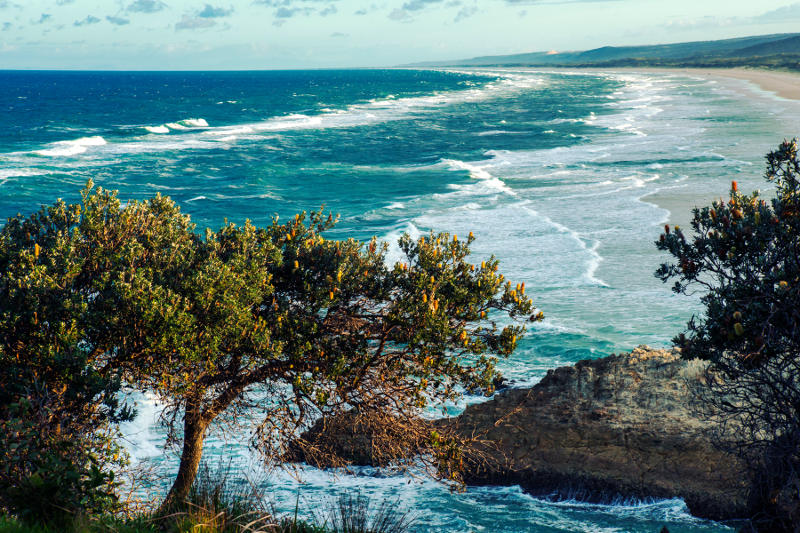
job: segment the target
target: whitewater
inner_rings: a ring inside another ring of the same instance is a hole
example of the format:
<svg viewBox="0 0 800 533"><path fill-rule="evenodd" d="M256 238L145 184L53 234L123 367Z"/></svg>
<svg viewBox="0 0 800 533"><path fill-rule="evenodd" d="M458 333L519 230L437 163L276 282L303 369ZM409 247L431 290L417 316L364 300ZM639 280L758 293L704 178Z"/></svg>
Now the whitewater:
<svg viewBox="0 0 800 533"><path fill-rule="evenodd" d="M783 139L798 135L799 104L756 91L742 81L725 82L676 73L574 72L515 69L451 70L402 70L216 73L0 73L0 106L7 117L0 132L0 217L30 212L59 198L74 202L89 177L103 187L119 190L123 200L167 194L202 228L219 226L225 219L267 225L275 213L284 218L323 206L343 216L330 238L378 236L392 244L405 232L417 236L432 230L476 235L474 259L496 255L507 278L524 283L547 319L532 326L515 354L498 366L513 386L531 386L550 368L628 350L642 343L664 348L699 308L697 299L674 295L652 275L663 259L653 245L663 224L686 221L690 209L726 193L732 179L744 190L763 188L763 155ZM418 531L477 532L652 532L666 524L672 532L720 532L734 529L689 516L682 501L610 501L606 505L532 498L516 487L479 487L458 494L426 478L362 468L345 475L305 468L298 477L274 468L265 474L245 435L211 438L204 453L207 462L229 464L263 483L276 509L310 514L343 490L358 491L380 501L386 498L418 513ZM174 451L165 450L156 398L136 397L140 416L123 428L133 460L167 478L177 467ZM399 249L392 245L388 259L399 259ZM463 403L483 401L468 395Z"/></svg>

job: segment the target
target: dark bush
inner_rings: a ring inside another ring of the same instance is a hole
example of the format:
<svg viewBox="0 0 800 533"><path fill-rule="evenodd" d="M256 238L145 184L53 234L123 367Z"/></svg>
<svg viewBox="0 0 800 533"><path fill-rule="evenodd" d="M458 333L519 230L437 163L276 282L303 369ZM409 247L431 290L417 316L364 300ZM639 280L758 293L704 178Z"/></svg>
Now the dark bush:
<svg viewBox="0 0 800 533"><path fill-rule="evenodd" d="M68 528L75 520L86 516L116 511L119 507L113 467L124 464L124 456L113 438L113 432L107 427L94 427L89 431L81 424L74 425L63 419L59 410L48 404L47 397L27 397L5 407L0 422L0 508L20 518L23 523L46 525L57 528Z"/></svg>
<svg viewBox="0 0 800 533"><path fill-rule="evenodd" d="M708 400L720 418L726 444L752 467L753 503L761 529L771 531L792 531L800 521L800 180L800 166L796 141L785 142L767 156L766 178L775 188L775 195L768 201L760 198L759 193L742 194L734 181L727 201L721 199L710 206L694 210L691 237L678 228L666 228L656 245L676 258L674 263L664 263L656 273L664 282L675 278L674 292L687 294L699 289L703 292L704 315L691 319L687 332L675 339L686 357L707 359L717 378L709 379Z"/></svg>

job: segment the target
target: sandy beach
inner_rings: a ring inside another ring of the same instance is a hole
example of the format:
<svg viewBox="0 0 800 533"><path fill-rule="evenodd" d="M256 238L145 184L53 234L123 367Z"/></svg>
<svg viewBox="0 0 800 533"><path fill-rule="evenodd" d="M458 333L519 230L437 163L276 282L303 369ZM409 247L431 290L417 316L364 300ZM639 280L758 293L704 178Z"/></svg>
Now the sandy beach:
<svg viewBox="0 0 800 533"><path fill-rule="evenodd" d="M679 73L708 78L723 78L749 81L765 91L773 93L782 98L800 100L800 72L773 71L747 68L724 69L676 68L632 68L628 69L612 69L616 70L625 70L645 72Z"/></svg>
<svg viewBox="0 0 800 533"><path fill-rule="evenodd" d="M658 68L632 68L628 69L613 69L635 72L645 72L679 74L683 74L722 81L729 80L739 80L749 82L759 89L784 99L800 101L800 73L741 68L733 69L710 69L688 68L680 69ZM688 227L692 216L691 209L696 206L708 205L711 201L719 197L719 194L710 194L706 197L699 197L693 193L684 193L675 189L657 192L641 199L659 206L670 212L669 220L670 224ZM736 84L742 93L752 96L754 92L746 86Z"/></svg>

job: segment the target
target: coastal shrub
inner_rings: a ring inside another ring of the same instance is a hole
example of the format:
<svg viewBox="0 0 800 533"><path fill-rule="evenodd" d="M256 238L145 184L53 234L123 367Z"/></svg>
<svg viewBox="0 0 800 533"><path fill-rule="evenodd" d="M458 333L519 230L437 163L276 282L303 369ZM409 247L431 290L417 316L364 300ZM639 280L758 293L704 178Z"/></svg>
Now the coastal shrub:
<svg viewBox="0 0 800 533"><path fill-rule="evenodd" d="M687 332L674 339L688 358L698 357L710 361L710 368L720 379L708 379L708 400L718 415L727 442L753 469L753 502L760 529L767 531L791 531L800 521L800 166L796 141L786 141L767 156L766 178L775 188L774 196L766 201L758 193L742 194L734 181L728 198L694 210L691 236L679 228L666 228L656 245L674 256L675 261L661 266L656 275L665 281L675 279L673 291L686 294L699 288L703 291L704 315L691 319Z"/></svg>
<svg viewBox="0 0 800 533"><path fill-rule="evenodd" d="M114 470L124 463L124 455L115 442L114 423L132 418L133 412L118 400L122 379L107 357L114 333L107 306L114 305L105 298L116 279L108 275L110 265L123 259L115 256L120 240L147 227L139 220L111 219L121 215L114 198L106 194L89 195L89 188L83 191L83 204L71 205L59 201L27 217L11 217L0 231L0 368L0 491L0 507L26 521L57 525L85 514L112 510L116 505Z"/></svg>
<svg viewBox="0 0 800 533"><path fill-rule="evenodd" d="M59 361L67 353L80 369L59 381L70 386L85 376L98 385L93 395L78 396L85 413L111 420L131 416L125 405L115 403L120 382L154 395L162 402L170 444L180 444L181 456L177 476L161 508L164 512L186 500L195 479L206 435L212 429L254 427L252 444L272 461L282 461L289 441L302 448L298 433L321 418L335 418L347 412L383 412L387 423L408 430L381 433L426 443L422 460L456 480L461 462L461 443L454 435L429 429L420 415L431 406L442 407L466 390L493 391L496 357L511 354L524 330L523 322L541 320L522 284L512 285L498 271L498 261L491 257L477 265L466 261L474 238L432 233L416 240L404 235L399 244L406 260L387 266L385 243L326 239L321 235L336 223L322 212L298 215L281 224L276 217L267 228L227 223L219 230L198 234L190 220L171 200L162 196L121 204L116 194L87 185L80 204L57 203L28 217L12 217L0 235L0 288L12 303L0 309L0 333L7 359L25 366L28 356ZM347 459L324 454L329 464L345 464Z"/></svg>
<svg viewBox="0 0 800 533"><path fill-rule="evenodd" d="M176 505L164 516L155 515L147 521L163 531L215 533L406 533L415 520L410 513L399 511L395 503L384 500L378 507L370 506L370 499L359 494L343 493L335 500L319 507L327 510L315 514L314 520L310 521L299 518L299 493L295 512L289 515L281 515L268 505L269 495L263 488L266 484L238 478L228 464L212 470L205 461L200 467L189 493L184 501Z"/></svg>
<svg viewBox="0 0 800 533"><path fill-rule="evenodd" d="M189 492L184 500L172 506L167 513L156 513L151 519L159 528L177 532L236 533L247 531L262 531L270 533L278 533L280 525L266 505L266 495L261 492L256 484L243 479L236 479L229 463L212 470L205 461L201 466Z"/></svg>
<svg viewBox="0 0 800 533"><path fill-rule="evenodd" d="M113 467L123 466L119 448L109 433L97 429L87 434L75 432L81 428L71 427L55 419L58 413L42 405L35 405L27 398L7 407L5 420L0 420L0 506L29 524L40 524L66 528L76 520L86 515L114 512L119 508Z"/></svg>
<svg viewBox="0 0 800 533"><path fill-rule="evenodd" d="M412 513L398 509L397 503L385 500L376 508L371 508L369 498L360 494L344 493L336 500L324 522L331 533L408 533L416 520Z"/></svg>

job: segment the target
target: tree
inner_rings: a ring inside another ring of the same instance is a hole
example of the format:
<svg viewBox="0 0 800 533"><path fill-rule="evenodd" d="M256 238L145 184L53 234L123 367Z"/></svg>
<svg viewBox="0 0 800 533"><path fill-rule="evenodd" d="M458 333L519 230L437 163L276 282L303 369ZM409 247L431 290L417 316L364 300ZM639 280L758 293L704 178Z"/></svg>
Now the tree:
<svg viewBox="0 0 800 533"><path fill-rule="evenodd" d="M796 141L785 142L767 156L766 179L775 185L775 196L768 203L757 194L743 195L733 181L728 202L719 199L710 206L695 210L692 222L693 236L689 238L677 227L671 232L668 225L656 246L668 252L678 261L663 264L656 274L664 281L676 279L673 291L686 294L698 286L706 291L702 299L706 313L689 321L687 332L674 339L687 357L699 357L710 361L717 378L710 377L708 400L727 429L726 441L754 468L754 504L758 507L764 527L772 531L791 528L800 520L800 308L800 168Z"/></svg>
<svg viewBox="0 0 800 533"><path fill-rule="evenodd" d="M27 520L62 524L76 514L112 509L116 503L114 469L124 463L124 456L114 441L114 423L132 418L133 412L117 400L121 384L119 372L103 372L94 363L105 346L111 346L102 296L108 293L114 280L107 270L116 244L113 230L123 231L123 221L111 218L120 215L116 205L107 205L113 198L103 194L90 195L86 189L83 205L68 205L60 201L26 218L11 218L0 232L0 365L4 369L0 374L0 506ZM140 221L130 220L128 226L136 226Z"/></svg>
<svg viewBox="0 0 800 533"><path fill-rule="evenodd" d="M22 243L9 253L16 259L34 255L37 278L57 280L49 293L30 292L28 280L23 282L15 314L34 317L25 331L9 330L9 345L43 347L62 342L60 330L49 325L57 318L71 324L69 341L86 355L86 368L109 382L120 380L138 389L154 393L165 403L170 442L183 442L178 473L163 505L164 509L184 500L196 475L206 434L214 421L227 425L259 420L253 443L272 459L282 458L288 442L317 419L355 411L382 412L396 421L418 429L422 410L456 398L463 389L491 391L497 355L508 356L525 328L518 324L499 326L497 320L506 314L512 321L539 320L522 284L514 287L497 273L498 262L493 257L477 266L466 262L473 235L462 241L447 234L431 234L415 241L405 235L399 242L408 262L386 266L384 243L328 240L321 236L335 221L321 212L301 214L281 225L276 218L268 228L226 223L220 230L197 235L189 219L166 197L121 205L113 192L84 190L83 207L58 204L44 211L76 213L67 223L49 224L41 214L8 223L9 242ZM458 450L447 436L431 431L428 439L432 453L442 461L458 462ZM36 314L43 298L75 303L55 305L46 318Z"/></svg>

